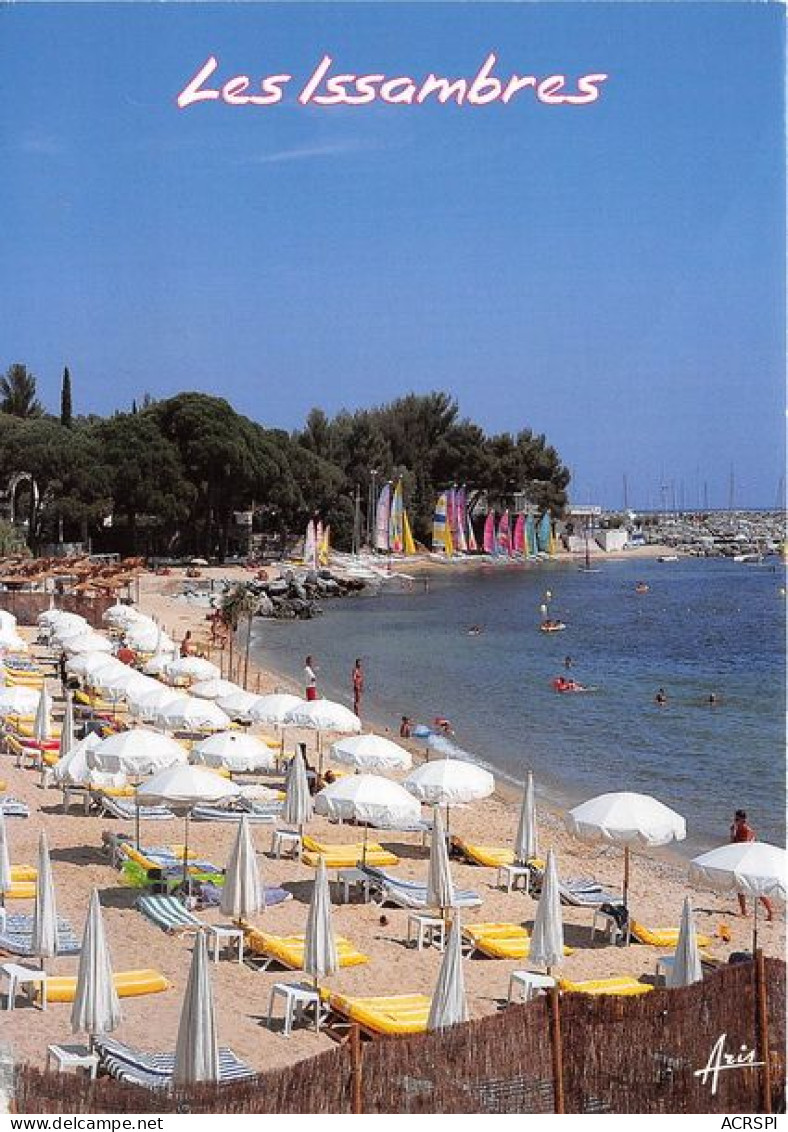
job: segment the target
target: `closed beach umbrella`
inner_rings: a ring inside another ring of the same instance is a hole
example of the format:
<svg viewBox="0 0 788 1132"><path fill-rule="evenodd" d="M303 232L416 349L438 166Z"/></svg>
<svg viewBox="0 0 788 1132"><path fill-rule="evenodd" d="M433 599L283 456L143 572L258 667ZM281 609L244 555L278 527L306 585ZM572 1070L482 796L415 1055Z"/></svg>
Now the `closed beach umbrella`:
<svg viewBox="0 0 788 1132"><path fill-rule="evenodd" d="M466 996L461 946L462 938L462 929L459 911L456 909L432 999L427 1026L428 1030L442 1029L468 1020L469 1015Z"/></svg>
<svg viewBox="0 0 788 1132"><path fill-rule="evenodd" d="M299 751L295 754L288 767L286 778L286 794L283 812L283 819L286 823L296 826L301 832L306 823L311 819L313 812L313 806L303 757Z"/></svg>
<svg viewBox="0 0 788 1132"><path fill-rule="evenodd" d="M752 841L730 843L694 858L690 863L690 879L707 884L718 891L739 894L755 898L755 910L753 934L753 952L757 946L757 929L758 899L764 897L786 901L786 876L788 859L785 849L765 842Z"/></svg>
<svg viewBox="0 0 788 1132"><path fill-rule="evenodd" d="M321 699L303 703L289 711L282 722L286 724L318 731L328 731L348 733L359 733L361 729L361 721L350 709L339 703L326 699Z"/></svg>
<svg viewBox="0 0 788 1132"><path fill-rule="evenodd" d="M454 890L443 823L440 812L436 807L434 817L431 839L426 898L427 907L440 908L442 913L445 909L454 905Z"/></svg>
<svg viewBox="0 0 788 1132"><path fill-rule="evenodd" d="M122 772L134 777L150 774L177 763L185 764L188 760L186 751L177 741L161 733L141 728L135 728L106 737L90 754L89 763L92 768L113 773Z"/></svg>
<svg viewBox="0 0 788 1132"><path fill-rule="evenodd" d="M667 973L666 984L669 987L687 986L702 980L703 975L698 947L691 899L687 896L684 901L678 941L672 964Z"/></svg>
<svg viewBox="0 0 788 1132"><path fill-rule="evenodd" d="M43 744L51 739L51 720L52 698L44 683L41 689L35 715L33 734L36 741Z"/></svg>
<svg viewBox="0 0 788 1132"><path fill-rule="evenodd" d="M334 974L339 969L339 965L332 923L330 894L325 862L321 859L317 867L306 927L304 957L304 972L314 977L316 987L319 979Z"/></svg>
<svg viewBox="0 0 788 1132"><path fill-rule="evenodd" d="M0 809L0 907L4 904L5 895L11 888L12 883L10 859L4 815L2 809Z"/></svg>
<svg viewBox="0 0 788 1132"><path fill-rule="evenodd" d="M106 939L98 892L94 887L91 897L83 935L74 1001L71 1013L71 1026L74 1033L85 1032L91 1036L113 1032L119 1025L122 1017L118 996L114 985L111 959Z"/></svg>
<svg viewBox="0 0 788 1132"><path fill-rule="evenodd" d="M563 925L558 878L554 853L552 849L548 851L546 867L532 934L529 955L530 962L546 967L548 972L563 961L564 956Z"/></svg>
<svg viewBox="0 0 788 1132"><path fill-rule="evenodd" d="M34 715L39 704L40 694L36 689L20 686L15 687L0 687L0 717L8 715L20 715L27 716Z"/></svg>
<svg viewBox="0 0 788 1132"><path fill-rule="evenodd" d="M156 710L152 717L154 724L166 729L193 731L220 731L230 726L231 720L214 701L183 695L175 700L165 703Z"/></svg>
<svg viewBox="0 0 788 1132"><path fill-rule="evenodd" d="M39 839L38 868L31 945L31 953L40 959L43 970L43 959L52 958L57 954L58 937L57 932L57 913L54 886L46 834L42 829Z"/></svg>
<svg viewBox="0 0 788 1132"><path fill-rule="evenodd" d="M257 860L252 840L248 819L244 816L240 822L235 841L225 875L225 882L222 892L220 908L222 912L238 923L248 920L265 908Z"/></svg>
<svg viewBox="0 0 788 1132"><path fill-rule="evenodd" d="M356 774L338 779L321 790L314 798L314 809L316 814L338 820L358 821L379 828L399 828L410 825L420 820L420 803L397 783L381 776L368 774Z"/></svg>
<svg viewBox="0 0 788 1132"><path fill-rule="evenodd" d="M176 1084L188 1084L217 1081L220 1074L218 1041L214 1002L205 932L201 929L196 935L187 985L181 1012L176 1047L173 1077Z"/></svg>
<svg viewBox="0 0 788 1132"><path fill-rule="evenodd" d="M515 864L524 865L538 856L538 845L533 774L529 770L523 799L514 847Z"/></svg>
<svg viewBox="0 0 788 1132"><path fill-rule="evenodd" d="M244 722L252 722L252 712L259 698L258 695L239 689L229 694L225 694L216 700L219 707L233 720ZM191 690L194 691L194 685Z"/></svg>
<svg viewBox="0 0 788 1132"><path fill-rule="evenodd" d="M384 737L374 734L364 734L345 737L335 742L331 748L331 757L340 764L354 767L363 771L409 770L412 765L412 758L409 752L400 746Z"/></svg>
<svg viewBox="0 0 788 1132"><path fill-rule="evenodd" d="M171 680L186 679L193 682L209 680L221 676L220 670L216 665L200 657L187 656L170 661L165 668L166 674Z"/></svg>
<svg viewBox="0 0 788 1132"><path fill-rule="evenodd" d="M274 758L268 747L254 736L235 731L221 731L203 740L192 749L191 757L193 762L213 767L224 768L233 773L238 773L270 769L276 764Z"/></svg>
<svg viewBox="0 0 788 1132"><path fill-rule="evenodd" d="M250 717L253 722L265 723L282 725L291 711L306 705L307 701L297 696L285 693L275 693L255 698L256 702L250 711Z"/></svg>
<svg viewBox="0 0 788 1132"><path fill-rule="evenodd" d="M653 797L636 793L622 792L600 795L570 810L565 819L567 828L583 841L616 843L624 846L624 868L623 901L627 906L629 882L629 851L631 846L658 846L686 838L686 823L684 818Z"/></svg>
<svg viewBox="0 0 788 1132"><path fill-rule="evenodd" d="M73 702L71 694L67 692L65 700L65 708L59 740L59 757L61 760L65 757L75 744Z"/></svg>
<svg viewBox="0 0 788 1132"><path fill-rule="evenodd" d="M235 683L218 677L197 682L190 687L191 694L198 697L218 701L224 697L228 697L243 690Z"/></svg>

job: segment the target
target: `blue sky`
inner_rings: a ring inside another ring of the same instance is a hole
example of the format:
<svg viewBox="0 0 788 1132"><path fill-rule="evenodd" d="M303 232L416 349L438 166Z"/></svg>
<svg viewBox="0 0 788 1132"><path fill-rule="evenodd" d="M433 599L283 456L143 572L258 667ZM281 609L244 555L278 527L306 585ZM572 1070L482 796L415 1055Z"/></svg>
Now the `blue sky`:
<svg viewBox="0 0 788 1132"><path fill-rule="evenodd" d="M263 424L294 429L316 403L328 411L379 403L410 390L446 389L458 398L462 412L494 431L528 426L548 435L575 473L574 498L620 506L626 473L631 503L658 505L660 482L674 483L678 501L727 505L731 466L739 505L774 505L784 464L784 246L783 17L779 4L728 3L43 5L0 7L0 295L0 368L22 360L37 374L45 403L56 410L63 365L72 369L76 412L110 412L147 392L162 397L185 388L218 392ZM497 75L608 72L600 101L584 107L542 105L526 90L508 105L300 107L293 96L326 52L341 72L472 77L490 50L498 55ZM278 106L174 105L178 92L211 53L220 60L219 76L292 73L294 80Z"/></svg>

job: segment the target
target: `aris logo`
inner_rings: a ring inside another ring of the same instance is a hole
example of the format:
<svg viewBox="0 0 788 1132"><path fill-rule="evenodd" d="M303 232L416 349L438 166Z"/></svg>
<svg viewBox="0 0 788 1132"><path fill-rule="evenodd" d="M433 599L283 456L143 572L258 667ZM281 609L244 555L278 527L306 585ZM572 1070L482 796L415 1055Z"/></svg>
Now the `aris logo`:
<svg viewBox="0 0 788 1132"><path fill-rule="evenodd" d="M712 1049L707 1062L703 1068L695 1071L694 1076L700 1078L702 1085L711 1082L711 1092L714 1096L717 1091L719 1076L722 1071L737 1069L754 1068L765 1063L755 1061L755 1050L742 1044L738 1052L732 1053L726 1052L725 1045L727 1035L723 1032L717 1040Z"/></svg>

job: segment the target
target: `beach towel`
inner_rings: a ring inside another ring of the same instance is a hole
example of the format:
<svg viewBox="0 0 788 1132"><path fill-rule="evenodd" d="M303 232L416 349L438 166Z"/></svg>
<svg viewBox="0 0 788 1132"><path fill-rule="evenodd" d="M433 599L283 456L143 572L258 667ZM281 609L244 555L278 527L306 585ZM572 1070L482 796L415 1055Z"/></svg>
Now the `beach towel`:
<svg viewBox="0 0 788 1132"><path fill-rule="evenodd" d="M176 1057L172 1053L152 1054L127 1045L105 1036L96 1036L93 1040L93 1047L99 1056L101 1068L113 1077L149 1088L167 1088L171 1085ZM255 1076L254 1070L239 1060L232 1050L223 1046L219 1051L220 1078L222 1082L238 1080Z"/></svg>
<svg viewBox="0 0 788 1132"><path fill-rule="evenodd" d="M427 883L405 880L389 873L384 869L359 862L358 867L371 881L374 892L373 898L378 905L393 904L401 908L416 909L427 908ZM455 889L454 894L455 906L463 908L471 908L480 906L482 902L481 897L473 891Z"/></svg>
<svg viewBox="0 0 788 1132"><path fill-rule="evenodd" d="M7 916L4 930L0 934L0 951L17 956L32 957L33 915L13 914ZM81 944L68 920L58 918L57 935L58 941L57 956L78 955L81 949Z"/></svg>

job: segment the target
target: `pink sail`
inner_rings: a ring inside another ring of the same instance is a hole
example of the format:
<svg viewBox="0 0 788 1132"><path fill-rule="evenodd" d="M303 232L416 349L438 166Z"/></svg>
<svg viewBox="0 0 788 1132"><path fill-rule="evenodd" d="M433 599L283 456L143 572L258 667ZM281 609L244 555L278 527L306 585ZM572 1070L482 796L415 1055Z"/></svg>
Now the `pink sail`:
<svg viewBox="0 0 788 1132"><path fill-rule="evenodd" d="M503 514L500 520L498 530L498 546L501 553L507 555L511 553L509 522L509 513L507 509Z"/></svg>
<svg viewBox="0 0 788 1132"><path fill-rule="evenodd" d="M490 554L495 553L495 511L489 511L485 521L483 541L483 548L485 553Z"/></svg>
<svg viewBox="0 0 788 1132"><path fill-rule="evenodd" d="M512 549L514 553L525 553L525 518L522 513L517 516L515 524L512 541Z"/></svg>
<svg viewBox="0 0 788 1132"><path fill-rule="evenodd" d="M459 552L463 553L469 550L466 537L467 522L466 511L466 495L465 488L459 488L455 494L455 528L453 531L455 549Z"/></svg>
<svg viewBox="0 0 788 1132"><path fill-rule="evenodd" d="M469 552L477 552L478 548L470 515L466 507L466 518L467 540L467 548Z"/></svg>

